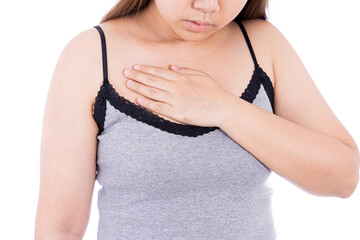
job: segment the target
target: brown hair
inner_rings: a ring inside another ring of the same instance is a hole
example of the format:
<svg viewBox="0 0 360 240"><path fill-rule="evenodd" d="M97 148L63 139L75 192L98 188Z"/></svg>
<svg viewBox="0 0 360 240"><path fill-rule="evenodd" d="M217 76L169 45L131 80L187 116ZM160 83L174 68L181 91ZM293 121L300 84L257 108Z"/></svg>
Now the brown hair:
<svg viewBox="0 0 360 240"><path fill-rule="evenodd" d="M100 24L110 20L122 17L136 14L147 6L151 0L119 0L119 2L108 11L105 16L101 19ZM238 22L245 19L253 19L258 18L268 20L266 12L267 7L268 9L268 4L269 0L248 0L246 4L240 13L235 17L234 21Z"/></svg>

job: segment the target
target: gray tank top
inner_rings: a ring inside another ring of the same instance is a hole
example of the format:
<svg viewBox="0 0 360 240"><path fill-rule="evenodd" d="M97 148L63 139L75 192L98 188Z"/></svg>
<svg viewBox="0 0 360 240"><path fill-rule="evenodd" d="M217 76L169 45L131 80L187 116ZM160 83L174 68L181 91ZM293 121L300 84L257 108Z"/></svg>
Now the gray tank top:
<svg viewBox="0 0 360 240"><path fill-rule="evenodd" d="M266 183L271 171L249 152L237 143L218 127L205 127L175 123L167 120L119 95L108 80L105 36L103 31L98 25L94 26L100 33L103 63L103 82L95 99L93 115L99 129L97 155L97 180L101 187L98 192L98 205L99 215L97 239L104 240L180 239L213 240L235 239L252 240L276 240L276 231L274 227L271 204L272 188ZM248 46L255 66L252 78L240 98L273 113L274 90L270 79L258 64L247 34L242 24L238 22Z"/></svg>

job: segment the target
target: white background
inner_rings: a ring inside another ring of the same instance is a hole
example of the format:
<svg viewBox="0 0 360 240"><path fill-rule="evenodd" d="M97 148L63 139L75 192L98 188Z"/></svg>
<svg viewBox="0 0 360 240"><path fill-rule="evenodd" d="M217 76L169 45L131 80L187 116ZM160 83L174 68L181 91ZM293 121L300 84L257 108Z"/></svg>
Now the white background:
<svg viewBox="0 0 360 240"><path fill-rule="evenodd" d="M0 213L0 239L33 239L35 218L39 186L39 160L43 112L50 80L56 63L65 45L75 36L82 31L98 24L102 17L117 1L84 0L42 1L38 0L28 1L0 1L1 33L0 56L1 66L0 74L1 84L0 104L1 114L1 169L0 182L1 186ZM360 83L359 71L360 41L358 13L360 5L357 1L313 0L292 1L286 0L270 0L270 20L286 37L298 53L317 86L336 115L352 135L359 145L360 139L359 89ZM360 224L360 196L359 189L348 199L313 196L301 190L289 182L273 174L270 178L270 182L274 189L273 204L274 217L279 240L297 239L318 240L323 239L360 240ZM97 209L97 193L99 186L96 181L93 198L93 203L90 220L84 238L86 240L96 240L98 214Z"/></svg>

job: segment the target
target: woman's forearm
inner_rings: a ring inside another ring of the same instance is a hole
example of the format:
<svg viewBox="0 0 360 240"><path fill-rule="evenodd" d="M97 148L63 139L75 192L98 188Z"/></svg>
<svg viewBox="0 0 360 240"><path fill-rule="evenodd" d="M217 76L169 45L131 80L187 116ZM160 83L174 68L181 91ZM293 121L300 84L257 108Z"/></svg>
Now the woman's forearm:
<svg viewBox="0 0 360 240"><path fill-rule="evenodd" d="M358 182L359 166L359 152L351 148L340 141L332 137L309 129L280 117L234 96L226 105L226 107L222 113L222 118L218 126L232 138L236 142L243 147L274 172L287 179L312 194L345 197L350 196L355 189Z"/></svg>

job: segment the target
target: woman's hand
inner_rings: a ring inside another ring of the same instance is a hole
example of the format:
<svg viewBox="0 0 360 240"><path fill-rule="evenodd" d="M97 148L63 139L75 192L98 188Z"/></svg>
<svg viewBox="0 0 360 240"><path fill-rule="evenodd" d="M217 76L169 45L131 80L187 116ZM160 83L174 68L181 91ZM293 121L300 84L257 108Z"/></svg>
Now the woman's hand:
<svg viewBox="0 0 360 240"><path fill-rule="evenodd" d="M152 111L187 124L207 127L218 126L226 109L227 103L232 100L234 96L223 88L207 73L185 67L178 67L171 65L170 70L160 67L141 64L142 65L135 64L132 69L126 69L131 71L128 76L123 70L124 76L132 80L127 80L125 85L131 90L143 96L136 98L136 102L140 105ZM141 68L136 69L137 65Z"/></svg>

